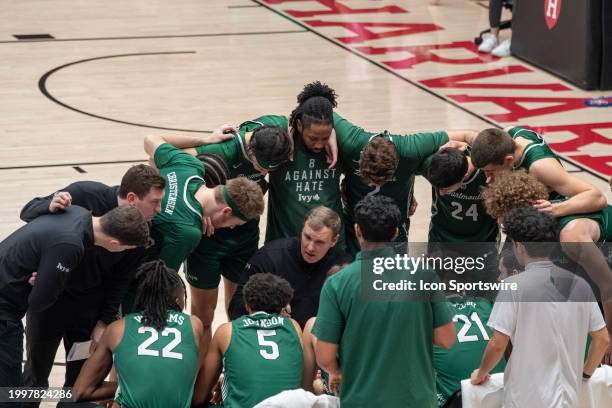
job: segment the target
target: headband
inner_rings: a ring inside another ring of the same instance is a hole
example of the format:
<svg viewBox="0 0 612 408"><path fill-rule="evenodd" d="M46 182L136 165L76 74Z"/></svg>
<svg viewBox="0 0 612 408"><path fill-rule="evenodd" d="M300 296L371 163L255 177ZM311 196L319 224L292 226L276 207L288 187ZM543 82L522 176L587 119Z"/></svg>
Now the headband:
<svg viewBox="0 0 612 408"><path fill-rule="evenodd" d="M230 195L228 189L226 185L224 185L223 188L223 194L224 200L232 210L232 215L244 221L249 221L249 220L240 210Z"/></svg>

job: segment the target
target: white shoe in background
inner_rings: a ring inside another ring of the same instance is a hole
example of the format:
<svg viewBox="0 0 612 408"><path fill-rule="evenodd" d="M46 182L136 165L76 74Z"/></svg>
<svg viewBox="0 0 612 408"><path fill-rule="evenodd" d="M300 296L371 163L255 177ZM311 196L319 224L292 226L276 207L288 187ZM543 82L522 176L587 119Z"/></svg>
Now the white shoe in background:
<svg viewBox="0 0 612 408"><path fill-rule="evenodd" d="M499 43L498 37L497 37L493 35L487 35L483 40L478 49L479 52L487 53L491 53L493 49L497 47Z"/></svg>
<svg viewBox="0 0 612 408"><path fill-rule="evenodd" d="M508 39L499 44L499 45L492 50L491 54L497 57L507 57L511 55L511 41L512 40Z"/></svg>

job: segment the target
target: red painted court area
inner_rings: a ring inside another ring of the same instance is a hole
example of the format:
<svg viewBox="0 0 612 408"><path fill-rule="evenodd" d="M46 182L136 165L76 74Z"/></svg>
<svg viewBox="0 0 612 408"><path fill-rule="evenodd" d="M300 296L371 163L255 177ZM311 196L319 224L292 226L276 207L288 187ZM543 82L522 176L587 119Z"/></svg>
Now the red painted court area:
<svg viewBox="0 0 612 408"><path fill-rule="evenodd" d="M487 27L487 10L475 2L458 4L449 0L443 0L439 6L431 6L424 2L391 1L277 0L255 0L259 3L279 13L347 50L371 61L393 75L398 76L495 126L505 127L512 125L526 126L543 133L550 146L564 158L581 169L603 179L612 177L612 99L604 92L585 92L548 73L512 57L502 59L486 54L479 53L472 39L481 30ZM539 0L556 14L540 22L552 29L556 19L571 18L564 15L561 1L554 2L552 10L548 0ZM457 19L452 18L453 13L457 13Z"/></svg>

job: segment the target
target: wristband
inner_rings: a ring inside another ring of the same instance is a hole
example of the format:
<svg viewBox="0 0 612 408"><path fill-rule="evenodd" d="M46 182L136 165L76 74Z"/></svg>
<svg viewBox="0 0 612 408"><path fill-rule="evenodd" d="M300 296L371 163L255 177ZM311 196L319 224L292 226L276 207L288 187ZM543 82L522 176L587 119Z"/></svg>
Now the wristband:
<svg viewBox="0 0 612 408"><path fill-rule="evenodd" d="M592 376L588 374L583 371L582 376L583 379L590 379L591 377Z"/></svg>

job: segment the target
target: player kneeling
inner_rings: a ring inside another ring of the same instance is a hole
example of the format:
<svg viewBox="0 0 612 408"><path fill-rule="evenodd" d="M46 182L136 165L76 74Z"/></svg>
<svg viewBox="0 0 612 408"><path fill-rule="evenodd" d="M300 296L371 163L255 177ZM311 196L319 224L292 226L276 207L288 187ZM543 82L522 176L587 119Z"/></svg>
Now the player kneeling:
<svg viewBox="0 0 612 408"><path fill-rule="evenodd" d="M286 390L301 388L304 364L300 325L292 319L281 315L281 311L289 304L293 295L293 290L286 280L270 273L259 273L250 277L243 290L246 309L249 314L222 325L216 331L205 359L203 372L201 371L196 382L193 402L194 406L205 405L211 398L213 386L217 383L223 367L225 371L222 387L223 407L228 408L252 407L262 400Z"/></svg>
<svg viewBox="0 0 612 408"><path fill-rule="evenodd" d="M138 273L140 280L134 308L139 312L129 314L108 326L94 353L84 365L74 387L76 399L80 401L101 401L114 399L117 404L127 408L146 407L151 408L190 407L194 383L198 368L198 356L203 328L199 318L182 313L186 302L185 285L176 271L165 266L161 260L142 264ZM103 382L114 362L118 376L118 382Z"/></svg>

